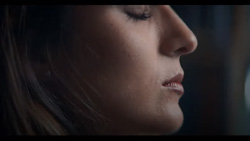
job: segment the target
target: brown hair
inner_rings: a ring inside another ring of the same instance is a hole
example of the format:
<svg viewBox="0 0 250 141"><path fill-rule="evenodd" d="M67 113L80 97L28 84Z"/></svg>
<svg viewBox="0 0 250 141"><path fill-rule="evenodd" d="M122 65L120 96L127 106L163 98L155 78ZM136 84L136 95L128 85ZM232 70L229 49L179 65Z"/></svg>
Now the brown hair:
<svg viewBox="0 0 250 141"><path fill-rule="evenodd" d="M41 6L0 6L0 40L1 38L0 50L0 134L7 135L56 135L79 134L95 134L94 126L101 117L91 99L86 95L84 90L74 78L70 82L58 73L56 66L53 62L53 58L58 52L63 53L63 39L67 38L62 32L66 27L63 21L66 9L65 6ZM37 73L35 65L49 64L50 71L48 77L44 75L46 71L41 71L42 73ZM70 67L70 60L67 62ZM72 71L74 71L73 68L69 67Z"/></svg>

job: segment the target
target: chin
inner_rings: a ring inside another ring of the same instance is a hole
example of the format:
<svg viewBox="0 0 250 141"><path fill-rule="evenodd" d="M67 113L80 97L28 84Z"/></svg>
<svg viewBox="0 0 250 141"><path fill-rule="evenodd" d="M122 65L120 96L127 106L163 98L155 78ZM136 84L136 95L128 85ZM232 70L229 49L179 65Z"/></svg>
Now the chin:
<svg viewBox="0 0 250 141"><path fill-rule="evenodd" d="M164 133L167 135L173 134L179 131L182 126L183 122L183 120L174 125L172 129L168 132Z"/></svg>
<svg viewBox="0 0 250 141"><path fill-rule="evenodd" d="M162 124L155 128L150 128L152 129L141 134L146 135L170 135L175 133L179 131L182 126L183 122L183 120L179 119L181 120L177 121L176 120L172 122L169 122L165 124Z"/></svg>
<svg viewBox="0 0 250 141"><path fill-rule="evenodd" d="M183 112L180 110L175 116L174 115L171 123L169 123L169 124L171 128L170 129L172 130L168 130L170 131L166 134L172 134L178 131L182 127L184 119Z"/></svg>
<svg viewBox="0 0 250 141"><path fill-rule="evenodd" d="M168 135L176 133L182 127L184 118L183 115L182 111L179 110L174 113L173 112L166 117L159 118L158 120L151 121L151 123L149 126L145 126L143 127L145 128L141 129L145 131L140 134L149 135Z"/></svg>
<svg viewBox="0 0 250 141"><path fill-rule="evenodd" d="M181 126L182 127L184 119L183 113L180 108L177 109L171 112L172 113L167 115L169 116L164 120L163 118L164 121L160 123L160 121L158 124L160 128L158 129L162 130L158 132L165 135L173 134L180 130Z"/></svg>

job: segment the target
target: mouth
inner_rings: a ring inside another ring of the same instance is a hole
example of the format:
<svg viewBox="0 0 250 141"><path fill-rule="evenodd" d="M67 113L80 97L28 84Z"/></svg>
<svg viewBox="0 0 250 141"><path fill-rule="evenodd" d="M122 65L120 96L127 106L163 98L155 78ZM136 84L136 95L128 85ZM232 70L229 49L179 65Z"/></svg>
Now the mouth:
<svg viewBox="0 0 250 141"><path fill-rule="evenodd" d="M176 75L169 80L164 81L162 85L164 87L165 87L170 90L174 92L179 95L183 95L184 93L184 89L182 83L182 82L184 75L180 73Z"/></svg>

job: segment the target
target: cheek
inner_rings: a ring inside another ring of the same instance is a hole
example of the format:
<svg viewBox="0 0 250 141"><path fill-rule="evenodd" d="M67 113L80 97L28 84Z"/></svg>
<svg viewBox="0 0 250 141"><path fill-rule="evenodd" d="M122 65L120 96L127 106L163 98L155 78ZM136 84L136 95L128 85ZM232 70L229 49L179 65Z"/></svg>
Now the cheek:
<svg viewBox="0 0 250 141"><path fill-rule="evenodd" d="M94 19L88 18L88 24L79 22L77 25L78 31L78 36L84 41L84 45L88 45L95 54L94 56L81 44L77 44L74 54L76 64L74 64L81 73L83 78L89 82L99 93L97 100L102 111L104 111L105 115L112 119L118 119L121 121L131 121L142 124L146 123L153 124L155 123L151 121L159 120L159 126L161 122L169 118L171 105L165 104L168 103L172 104L167 95L163 95L160 90L161 84L159 81L161 72L160 61L158 53L158 43L156 31L153 27L143 24L140 26L135 26L135 23L129 22L119 15L103 13L101 17L97 15L93 15ZM175 99L174 107L171 109L178 109Z"/></svg>
<svg viewBox="0 0 250 141"><path fill-rule="evenodd" d="M102 87L107 92L105 94L109 95L108 100L111 96L110 103L118 104L123 101L124 105L128 106L128 103L133 103L137 104L144 103L149 103L144 101L144 99L149 99L150 95L146 94L154 91L156 81L158 68L156 52L154 48L151 46L152 42L143 40L142 41L143 36L137 36L135 37L133 33L125 32L122 33L118 32L112 32L116 39L112 41L112 39L106 39L104 45L101 46L106 49L99 53L101 57L101 63L96 65L100 71L96 72L98 77L99 82L98 85Z"/></svg>
<svg viewBox="0 0 250 141"><path fill-rule="evenodd" d="M126 106L137 107L141 104L147 104L155 101L152 95L153 91L155 94L155 85L158 72L157 41L154 32L142 27L136 30L134 26L128 24L126 20L117 18L117 16L110 16L103 19L99 19L98 23L103 23L94 27L96 28L90 27L80 33L88 33L87 39L87 43L98 55L98 57L93 57L91 63L83 66L88 66L89 71L85 72L86 75L99 91L105 100L104 102L116 107ZM109 36L106 36L108 32ZM82 60L86 60L83 57Z"/></svg>

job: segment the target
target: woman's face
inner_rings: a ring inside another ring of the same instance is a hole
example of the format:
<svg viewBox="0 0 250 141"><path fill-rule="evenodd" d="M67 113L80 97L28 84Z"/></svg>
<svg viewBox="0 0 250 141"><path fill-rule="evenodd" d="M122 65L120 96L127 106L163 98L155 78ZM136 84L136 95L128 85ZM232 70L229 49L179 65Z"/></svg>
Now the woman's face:
<svg viewBox="0 0 250 141"><path fill-rule="evenodd" d="M72 33L71 47L72 51L70 57L73 65L82 76L78 78L85 80L94 87L98 94L94 93L86 93L91 96L98 105L104 115L110 119L104 125L100 125L99 134L167 134L177 131L181 126L183 122L183 114L179 106L179 100L182 96L184 91L181 83L184 73L180 63L180 56L191 53L196 49L197 43L196 37L171 8L170 6L148 6L142 5L134 6L130 5L109 6L74 6L71 17Z"/></svg>

